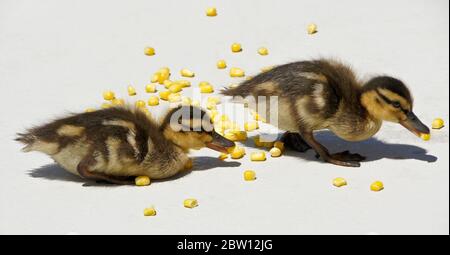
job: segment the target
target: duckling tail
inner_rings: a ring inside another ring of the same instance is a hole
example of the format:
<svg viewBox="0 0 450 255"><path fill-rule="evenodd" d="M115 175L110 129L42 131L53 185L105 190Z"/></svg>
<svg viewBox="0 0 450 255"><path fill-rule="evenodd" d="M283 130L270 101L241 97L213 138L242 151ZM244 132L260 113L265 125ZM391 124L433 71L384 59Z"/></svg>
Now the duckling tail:
<svg viewBox="0 0 450 255"><path fill-rule="evenodd" d="M242 84L238 86L233 88L224 88L220 93L227 96L237 96L246 97L250 95L250 93L249 86L244 86L246 85Z"/></svg>
<svg viewBox="0 0 450 255"><path fill-rule="evenodd" d="M30 133L17 133L17 137L14 140L22 143L26 145L22 149L23 152L28 152L33 150L32 147L32 146L36 140L36 137Z"/></svg>

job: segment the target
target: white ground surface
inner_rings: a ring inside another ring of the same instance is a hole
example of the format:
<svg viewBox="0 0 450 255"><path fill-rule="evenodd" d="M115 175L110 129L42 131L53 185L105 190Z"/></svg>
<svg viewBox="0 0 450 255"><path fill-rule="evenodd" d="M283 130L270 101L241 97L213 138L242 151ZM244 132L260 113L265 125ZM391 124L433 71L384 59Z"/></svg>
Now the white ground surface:
<svg viewBox="0 0 450 255"><path fill-rule="evenodd" d="M323 134L318 138L333 151L348 149L369 156L360 168L344 168L315 161L312 152L305 154L290 152L282 157L261 163L250 162L247 156L243 160L221 162L214 151L204 150L194 153L197 165L191 173L173 180L153 183L150 187L107 186L87 183L55 166L49 157L36 153L25 154L20 152L20 145L13 141L14 133L70 111L82 111L87 107L100 105L102 90L112 89L125 98L127 84L133 84L142 92L152 73L161 66L170 66L176 77L180 68L187 67L195 71L194 86L200 80L208 80L218 87L235 82L228 75L228 71L215 69L216 59L226 59L229 66L240 66L253 75L263 66L322 56L336 57L352 64L362 77L384 73L402 78L411 88L415 97L415 112L427 124L440 115L448 124L449 88L449 25L448 0L424 1L349 1L231 1L68 1L0 1L0 84L1 88L0 113L0 234L120 234L413 234L449 234L449 148L448 127L432 133L431 141L423 142L398 125L386 124L374 139L358 143L343 142L329 134ZM243 182L241 173L246 169L255 169L259 178L254 182ZM200 206L191 210L183 208L182 201L188 197L198 198ZM386 188L380 193L369 192L369 184L376 180L383 180ZM338 189L331 185L332 178L345 177L350 184L346 187ZM142 209L153 204L158 211L157 217L143 217ZM309 22L317 23L320 31L314 36L306 35L305 28ZM216 6L219 14L216 18L207 18L203 12L207 6ZM241 54L231 54L229 48L232 42L241 42L244 50ZM158 55L152 57L143 56L143 48L148 45L155 47ZM255 53L259 46L269 47L270 55L262 57ZM137 96L144 99L149 96L141 93ZM165 103L158 110L168 108ZM248 146L247 153L255 150Z"/></svg>

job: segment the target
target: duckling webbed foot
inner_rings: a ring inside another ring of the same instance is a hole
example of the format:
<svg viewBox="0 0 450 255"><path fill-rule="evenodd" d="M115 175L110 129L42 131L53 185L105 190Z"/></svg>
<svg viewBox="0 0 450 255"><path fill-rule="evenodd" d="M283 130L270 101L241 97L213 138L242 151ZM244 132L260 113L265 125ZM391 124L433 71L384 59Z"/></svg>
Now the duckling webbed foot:
<svg viewBox="0 0 450 255"><path fill-rule="evenodd" d="M310 149L311 149L311 146L306 142L303 139L299 133L295 133L288 132L284 133L280 140L285 144L285 146L297 151L301 152L305 152Z"/></svg>
<svg viewBox="0 0 450 255"><path fill-rule="evenodd" d="M95 163L95 159L93 158L94 157L88 156L79 163L77 167L77 170L80 175L81 176L86 179L93 180L99 182L104 182L121 185L129 185L134 184L134 180L130 177L115 176L107 175L102 173L98 173L90 171L90 167Z"/></svg>
<svg viewBox="0 0 450 255"><path fill-rule="evenodd" d="M351 153L347 150L342 152L341 152L330 155L334 158L346 161L351 161L360 162L366 159L367 158L359 154L355 153Z"/></svg>

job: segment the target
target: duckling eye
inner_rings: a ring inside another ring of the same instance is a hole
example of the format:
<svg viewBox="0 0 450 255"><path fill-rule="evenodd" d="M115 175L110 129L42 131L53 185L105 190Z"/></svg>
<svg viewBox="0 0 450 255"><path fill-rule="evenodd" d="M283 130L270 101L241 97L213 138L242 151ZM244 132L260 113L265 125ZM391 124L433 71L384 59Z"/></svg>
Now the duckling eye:
<svg viewBox="0 0 450 255"><path fill-rule="evenodd" d="M391 104L396 108L400 108L401 104L398 102L396 101Z"/></svg>

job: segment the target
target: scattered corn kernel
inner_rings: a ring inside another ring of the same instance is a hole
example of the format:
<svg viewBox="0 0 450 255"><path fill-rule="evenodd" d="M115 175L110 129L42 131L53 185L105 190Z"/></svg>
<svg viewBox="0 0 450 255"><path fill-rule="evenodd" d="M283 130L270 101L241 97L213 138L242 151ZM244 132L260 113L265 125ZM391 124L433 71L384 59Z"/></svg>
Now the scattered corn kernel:
<svg viewBox="0 0 450 255"><path fill-rule="evenodd" d="M138 108L141 108L146 107L146 103L142 100L139 100L135 102L135 106Z"/></svg>
<svg viewBox="0 0 450 255"><path fill-rule="evenodd" d="M206 15L210 17L217 16L217 11L215 7L210 7L206 9Z"/></svg>
<svg viewBox="0 0 450 255"><path fill-rule="evenodd" d="M440 118L437 118L433 120L432 124L432 128L435 129L442 129L440 128L444 127L444 120Z"/></svg>
<svg viewBox="0 0 450 255"><path fill-rule="evenodd" d="M136 95L136 89L134 87L130 85L130 86L127 87L128 94L129 96L133 96Z"/></svg>
<svg viewBox="0 0 450 255"><path fill-rule="evenodd" d="M265 122L265 119L257 112L252 112L252 113L254 120L258 121L262 121Z"/></svg>
<svg viewBox="0 0 450 255"><path fill-rule="evenodd" d="M220 60L218 61L217 61L216 65L218 69L225 69L227 66L226 62L224 61L226 60Z"/></svg>
<svg viewBox="0 0 450 255"><path fill-rule="evenodd" d="M156 84L147 84L145 87L145 91L148 93L155 93L156 91Z"/></svg>
<svg viewBox="0 0 450 255"><path fill-rule="evenodd" d="M226 133L225 133L224 137L232 141L245 141L247 139L247 135L245 131L230 131Z"/></svg>
<svg viewBox="0 0 450 255"><path fill-rule="evenodd" d="M312 23L308 25L307 30L308 34L313 34L317 33L317 25L313 23Z"/></svg>
<svg viewBox="0 0 450 255"><path fill-rule="evenodd" d="M256 147L263 147L264 145L264 144L261 140L259 136L255 136L253 139L254 143Z"/></svg>
<svg viewBox="0 0 450 255"><path fill-rule="evenodd" d="M221 103L221 99L219 97L211 96L207 98L207 102L212 102L216 104L220 104Z"/></svg>
<svg viewBox="0 0 450 255"><path fill-rule="evenodd" d="M266 66L268 67L263 67L259 70L261 70L261 72L266 72L271 70L275 67L273 66Z"/></svg>
<svg viewBox="0 0 450 255"><path fill-rule="evenodd" d="M198 206L198 201L195 199L191 198L189 199L185 199L183 205L184 203L184 207L189 208L193 208Z"/></svg>
<svg viewBox="0 0 450 255"><path fill-rule="evenodd" d="M168 96L168 101L172 103L182 102L181 101L181 95L178 93L173 93Z"/></svg>
<svg viewBox="0 0 450 255"><path fill-rule="evenodd" d="M227 87L229 88L232 89L230 88L235 88L239 86L239 84L231 84Z"/></svg>
<svg viewBox="0 0 450 255"><path fill-rule="evenodd" d="M171 85L175 84L173 81L169 80L165 80L163 83L163 84L167 90Z"/></svg>
<svg viewBox="0 0 450 255"><path fill-rule="evenodd" d="M380 181L375 181L375 182L371 184L370 189L373 191L380 191L384 189L384 186L382 182Z"/></svg>
<svg viewBox="0 0 450 255"><path fill-rule="evenodd" d="M146 186L150 185L151 182L149 177L147 176L139 176L135 178L135 185L138 186Z"/></svg>
<svg viewBox="0 0 450 255"><path fill-rule="evenodd" d="M101 108L104 109L112 107L113 105L109 103L102 103Z"/></svg>
<svg viewBox="0 0 450 255"><path fill-rule="evenodd" d="M171 92L167 90L168 91L161 91L159 94L160 98L163 100L167 101L169 96L172 92Z"/></svg>
<svg viewBox="0 0 450 255"><path fill-rule="evenodd" d="M110 91L106 91L103 93L103 97L104 99L109 101L114 99L115 97L115 96L114 92Z"/></svg>
<svg viewBox="0 0 450 255"><path fill-rule="evenodd" d="M153 75L151 79L151 82L154 83L158 82L160 78L160 73L157 73L153 74Z"/></svg>
<svg viewBox="0 0 450 255"><path fill-rule="evenodd" d="M284 143L281 141L275 141L273 145L275 147L281 150L282 151L284 151Z"/></svg>
<svg viewBox="0 0 450 255"><path fill-rule="evenodd" d="M193 106L200 107L200 101L198 100L192 100L191 106L192 105Z"/></svg>
<svg viewBox="0 0 450 255"><path fill-rule="evenodd" d="M274 147L272 148L271 148L269 152L270 152L272 158L273 157L277 157L281 156L282 152L279 148L275 147Z"/></svg>
<svg viewBox="0 0 450 255"><path fill-rule="evenodd" d="M245 181L252 181L256 179L256 173L254 171L250 170L246 170L245 172L244 170L243 176Z"/></svg>
<svg viewBox="0 0 450 255"><path fill-rule="evenodd" d="M88 108L84 111L87 112L93 112L97 110L94 108Z"/></svg>
<svg viewBox="0 0 450 255"><path fill-rule="evenodd" d="M191 170L193 167L193 160L190 158L189 158L184 167L184 170Z"/></svg>
<svg viewBox="0 0 450 255"><path fill-rule="evenodd" d="M265 161L266 159L266 157L265 152L261 151L257 152L255 152L251 153L250 157L251 161Z"/></svg>
<svg viewBox="0 0 450 255"><path fill-rule="evenodd" d="M426 134L422 133L420 136L422 140L426 141L430 140L431 136L431 134Z"/></svg>
<svg viewBox="0 0 450 255"><path fill-rule="evenodd" d="M156 96L150 96L150 98L148 100L148 105L150 106L154 106L159 105L159 98Z"/></svg>
<svg viewBox="0 0 450 255"><path fill-rule="evenodd" d="M260 47L258 50L258 53L263 56L268 55L268 49L264 47Z"/></svg>
<svg viewBox="0 0 450 255"><path fill-rule="evenodd" d="M125 103L124 99L120 99L116 98L111 101L113 105L117 106L121 106L125 104Z"/></svg>
<svg viewBox="0 0 450 255"><path fill-rule="evenodd" d="M241 68L233 67L230 70L230 76L233 77L244 77L245 75L245 73Z"/></svg>
<svg viewBox="0 0 450 255"><path fill-rule="evenodd" d="M182 105L188 106L192 104L192 99L189 97L182 97L181 100Z"/></svg>
<svg viewBox="0 0 450 255"><path fill-rule="evenodd" d="M180 84L183 88L188 87L192 86L191 85L191 82L187 80L179 80L175 81L175 83Z"/></svg>
<svg viewBox="0 0 450 255"><path fill-rule="evenodd" d="M337 187L339 187L347 185L347 181L343 178L339 177L337 179L336 177L333 181L333 185Z"/></svg>
<svg viewBox="0 0 450 255"><path fill-rule="evenodd" d="M195 75L195 73L187 69L182 69L180 72L180 74L184 77L194 77Z"/></svg>
<svg viewBox="0 0 450 255"><path fill-rule="evenodd" d="M241 44L237 43L233 43L231 46L231 51L234 52L241 52L242 50Z"/></svg>
<svg viewBox="0 0 450 255"><path fill-rule="evenodd" d="M203 93L213 93L214 91L214 90L213 86L209 84L210 85L204 85L200 87L200 92Z"/></svg>
<svg viewBox="0 0 450 255"><path fill-rule="evenodd" d="M155 54L155 49L152 47L146 47L144 50L144 54L150 56L156 55Z"/></svg>
<svg viewBox="0 0 450 255"><path fill-rule="evenodd" d="M216 110L217 108L217 107L216 103L212 102L207 102L206 104L206 108L209 110Z"/></svg>
<svg viewBox="0 0 450 255"><path fill-rule="evenodd" d="M168 89L173 93L176 93L181 91L183 87L181 86L183 85L179 84L175 83L176 84L172 84Z"/></svg>
<svg viewBox="0 0 450 255"><path fill-rule="evenodd" d="M224 153L222 153L219 155L219 159L222 160L224 160L228 158L228 154Z"/></svg>
<svg viewBox="0 0 450 255"><path fill-rule="evenodd" d="M156 211L154 207L149 207L151 208L145 208L144 211L144 216L154 216L156 215Z"/></svg>
<svg viewBox="0 0 450 255"><path fill-rule="evenodd" d="M245 154L245 149L243 147L239 147L235 146L236 147L233 147L231 152L230 153L231 158L234 159L238 159L242 158Z"/></svg>
<svg viewBox="0 0 450 255"><path fill-rule="evenodd" d="M259 124L256 122L245 122L244 125L244 129L247 131L251 131L255 130L259 128Z"/></svg>

